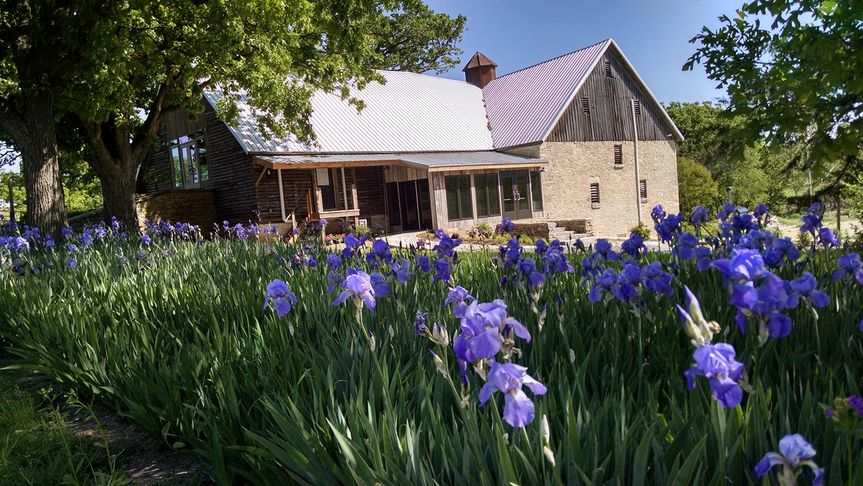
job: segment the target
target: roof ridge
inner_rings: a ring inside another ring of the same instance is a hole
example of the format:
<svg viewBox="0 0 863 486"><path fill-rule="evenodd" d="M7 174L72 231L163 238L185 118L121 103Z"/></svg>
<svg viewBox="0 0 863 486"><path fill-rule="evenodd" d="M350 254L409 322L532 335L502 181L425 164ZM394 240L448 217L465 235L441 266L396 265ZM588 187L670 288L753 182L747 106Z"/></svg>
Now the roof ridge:
<svg viewBox="0 0 863 486"><path fill-rule="evenodd" d="M562 54L522 68L516 70L496 77L492 82L510 75L553 61L566 56L592 48L601 44L608 43L614 39L610 37L603 40L587 46Z"/></svg>
<svg viewBox="0 0 863 486"><path fill-rule="evenodd" d="M450 78L433 74L417 73L409 71L391 70L380 69L376 71L387 73L402 74L407 74L427 78L431 78L437 80L441 80L450 81L475 87L475 88L480 89L472 84L460 79Z"/></svg>

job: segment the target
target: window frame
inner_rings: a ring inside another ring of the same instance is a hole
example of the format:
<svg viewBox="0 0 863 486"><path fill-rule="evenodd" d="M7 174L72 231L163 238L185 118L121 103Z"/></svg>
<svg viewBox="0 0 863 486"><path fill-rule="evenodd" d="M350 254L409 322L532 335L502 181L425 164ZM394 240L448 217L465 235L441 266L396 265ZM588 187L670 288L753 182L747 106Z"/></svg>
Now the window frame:
<svg viewBox="0 0 863 486"><path fill-rule="evenodd" d="M648 197L647 179L640 179L639 182L639 195L641 199L646 200Z"/></svg>
<svg viewBox="0 0 863 486"><path fill-rule="evenodd" d="M472 178L470 174L453 174L444 177L445 192L445 196L447 207L447 217L448 221L461 221L474 219L472 195L473 189ZM459 180L459 182L456 182L454 188L456 196L455 209L457 217L453 219L449 194L451 187L450 181ZM470 210L468 215L463 214L462 210L465 204L464 197L466 196ZM463 189L461 182L463 178L467 180L467 195L462 194Z"/></svg>
<svg viewBox="0 0 863 486"><path fill-rule="evenodd" d="M624 164L623 159L623 144L614 144L613 153L613 164L615 168L623 168Z"/></svg>
<svg viewBox="0 0 863 486"><path fill-rule="evenodd" d="M500 181L498 172L487 172L485 173L478 173L473 175L473 185L476 196L476 217L481 218L495 217L503 215L500 200ZM488 210L486 214L482 214L481 203L485 205ZM479 178L487 180L480 190L481 186L477 179ZM493 180L494 184L487 184Z"/></svg>
<svg viewBox="0 0 863 486"><path fill-rule="evenodd" d="M594 208L598 207L601 203L601 193L600 186L599 182L591 182L589 188L590 186L590 200L591 204Z"/></svg>
<svg viewBox="0 0 863 486"><path fill-rule="evenodd" d="M531 212L537 212L544 211L544 206L542 184L542 172L538 170L529 172L529 180L531 196Z"/></svg>
<svg viewBox="0 0 863 486"><path fill-rule="evenodd" d="M581 101L581 105L583 114L588 116L591 115L589 98L586 96L582 96Z"/></svg>
<svg viewBox="0 0 863 486"><path fill-rule="evenodd" d="M195 189L207 186L210 181L210 166L207 148L206 133L203 129L189 134L181 136L168 142L167 149L171 174L171 188L177 190ZM188 175L186 171L187 163L186 158L188 154L198 178L198 182L190 182L186 179ZM192 155L192 147L194 147L194 155ZM202 166L207 169L202 171ZM206 162L201 163L202 159Z"/></svg>

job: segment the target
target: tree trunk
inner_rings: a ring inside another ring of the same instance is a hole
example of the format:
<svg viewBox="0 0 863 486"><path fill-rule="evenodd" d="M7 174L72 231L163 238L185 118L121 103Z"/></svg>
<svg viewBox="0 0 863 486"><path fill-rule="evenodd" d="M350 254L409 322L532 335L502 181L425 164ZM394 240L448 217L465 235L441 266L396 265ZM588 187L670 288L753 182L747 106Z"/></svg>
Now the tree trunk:
<svg viewBox="0 0 863 486"><path fill-rule="evenodd" d="M58 234L66 222L66 212L59 163L59 153L53 116L53 101L51 95L42 91L24 94L23 133L13 134L15 146L20 151L22 162L21 167L26 193L27 222L45 234Z"/></svg>
<svg viewBox="0 0 863 486"><path fill-rule="evenodd" d="M136 171L133 164L116 161L110 168L102 167L97 172L100 179L103 198L103 204L106 221L114 217L126 225L127 231L138 232L138 218L135 199L136 187Z"/></svg>

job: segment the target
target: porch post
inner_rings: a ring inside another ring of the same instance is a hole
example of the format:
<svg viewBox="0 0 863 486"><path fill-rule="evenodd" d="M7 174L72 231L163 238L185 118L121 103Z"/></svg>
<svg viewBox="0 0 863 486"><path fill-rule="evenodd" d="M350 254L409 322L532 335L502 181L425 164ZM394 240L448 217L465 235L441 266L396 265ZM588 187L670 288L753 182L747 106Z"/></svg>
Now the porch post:
<svg viewBox="0 0 863 486"><path fill-rule="evenodd" d="M282 170L277 168L277 176L279 187L279 192L281 215L282 223L287 222L287 218L285 204L283 185L282 176Z"/></svg>
<svg viewBox="0 0 863 486"><path fill-rule="evenodd" d="M350 209L348 208L347 189L345 174L345 170L344 167L341 167L341 174L343 194L343 198L345 210Z"/></svg>
<svg viewBox="0 0 863 486"><path fill-rule="evenodd" d="M359 211L357 186L356 169L352 167L352 197L353 209ZM355 227L359 225L359 217L355 215L354 219L354 223ZM344 168L342 174L344 178Z"/></svg>
<svg viewBox="0 0 863 486"><path fill-rule="evenodd" d="M316 169L312 169L313 180L315 193L315 200L317 213L320 215L323 211L323 207L322 194L318 182L317 177L317 173Z"/></svg>

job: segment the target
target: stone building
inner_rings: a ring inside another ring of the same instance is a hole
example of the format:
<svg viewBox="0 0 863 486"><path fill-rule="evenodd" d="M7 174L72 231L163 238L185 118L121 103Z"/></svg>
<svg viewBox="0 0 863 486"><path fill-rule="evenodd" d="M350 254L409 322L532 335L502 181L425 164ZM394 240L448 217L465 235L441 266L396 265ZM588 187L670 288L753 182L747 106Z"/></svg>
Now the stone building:
<svg viewBox="0 0 863 486"><path fill-rule="evenodd" d="M216 221L274 223L286 230L305 221L327 220L332 227L342 223L364 224L389 232L438 228L457 229L484 223L494 226L507 217L519 224L547 225L553 235L584 233L618 238L649 217L650 209L658 203L675 212L678 207L676 145L683 137L612 38L590 46L499 77L494 62L477 52L464 67L466 82L404 72L381 72L387 83L372 83L355 93L367 106L360 113L334 94L320 92L313 95L311 122L316 135L316 143L267 136L259 130L252 108L241 103L239 119L231 126L219 120L215 107L222 94L215 90L204 95L205 111L200 120L190 122L182 113L165 120L161 145L141 174L138 183L145 193L144 216L186 220L207 226Z"/></svg>

